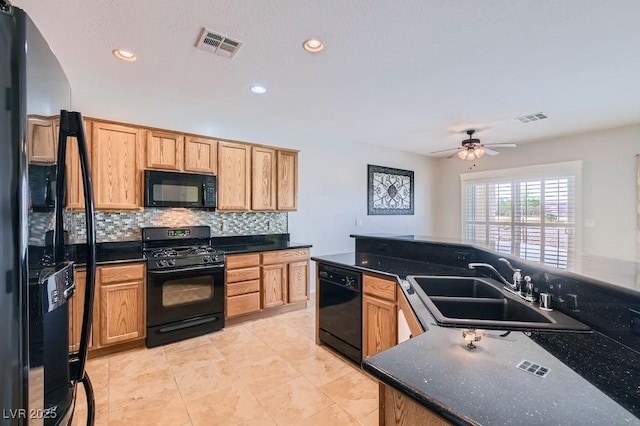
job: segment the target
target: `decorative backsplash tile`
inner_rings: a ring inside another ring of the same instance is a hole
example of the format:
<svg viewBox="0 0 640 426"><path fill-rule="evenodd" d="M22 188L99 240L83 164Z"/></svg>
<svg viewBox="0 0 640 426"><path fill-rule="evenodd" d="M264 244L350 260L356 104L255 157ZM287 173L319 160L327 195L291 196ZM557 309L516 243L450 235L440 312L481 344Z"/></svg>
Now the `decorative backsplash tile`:
<svg viewBox="0 0 640 426"><path fill-rule="evenodd" d="M192 209L181 209L177 208L163 209L148 208L143 211L137 212L95 212L96 238L98 242L109 242L133 240L141 240L141 228L152 226L184 226L207 225L211 227L212 236L227 236L288 233L288 214L284 212L234 212L226 213ZM29 213L29 244L40 246L44 245L44 236L46 231L54 227L52 211L45 213ZM85 223L85 212L64 212L65 227L69 232L69 243L81 243L86 240Z"/></svg>

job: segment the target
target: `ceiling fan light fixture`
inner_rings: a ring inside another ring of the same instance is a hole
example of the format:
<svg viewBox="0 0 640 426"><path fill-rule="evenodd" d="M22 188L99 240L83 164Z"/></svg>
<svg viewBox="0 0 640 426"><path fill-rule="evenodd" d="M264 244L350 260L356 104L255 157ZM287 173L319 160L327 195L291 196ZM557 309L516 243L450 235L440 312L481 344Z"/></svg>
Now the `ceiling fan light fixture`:
<svg viewBox="0 0 640 426"><path fill-rule="evenodd" d="M462 160L466 160L467 158L467 150L465 149L458 151L457 156Z"/></svg>
<svg viewBox="0 0 640 426"><path fill-rule="evenodd" d="M479 159L484 156L485 152L485 150L481 147L476 147L473 151L474 153L476 158Z"/></svg>

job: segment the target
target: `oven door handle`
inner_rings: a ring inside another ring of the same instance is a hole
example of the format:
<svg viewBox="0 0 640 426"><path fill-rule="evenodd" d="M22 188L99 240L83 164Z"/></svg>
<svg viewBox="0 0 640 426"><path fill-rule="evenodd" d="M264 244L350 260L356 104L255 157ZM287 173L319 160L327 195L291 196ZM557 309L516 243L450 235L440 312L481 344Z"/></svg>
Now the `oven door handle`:
<svg viewBox="0 0 640 426"><path fill-rule="evenodd" d="M224 269L225 265L218 265L206 267L197 267L176 269L166 270L148 270L147 273L153 275L161 275L174 274L186 272L200 272L204 273L216 271L220 269Z"/></svg>

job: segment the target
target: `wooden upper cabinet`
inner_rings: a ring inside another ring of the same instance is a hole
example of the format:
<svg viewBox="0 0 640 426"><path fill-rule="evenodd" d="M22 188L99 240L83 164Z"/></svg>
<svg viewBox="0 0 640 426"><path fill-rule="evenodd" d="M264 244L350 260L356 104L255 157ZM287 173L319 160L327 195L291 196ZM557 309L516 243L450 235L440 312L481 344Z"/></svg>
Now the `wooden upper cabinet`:
<svg viewBox="0 0 640 426"><path fill-rule="evenodd" d="M217 140L192 136L186 136L184 140L184 170L190 172L195 172L209 174L217 174L217 154L218 144Z"/></svg>
<svg viewBox="0 0 640 426"><path fill-rule="evenodd" d="M277 210L292 211L297 210L298 172L298 152L294 151L283 151L279 150L277 153Z"/></svg>
<svg viewBox="0 0 640 426"><path fill-rule="evenodd" d="M146 130L146 163L145 161L146 168L155 169L159 169L176 171L183 170L184 154L184 136L177 134L152 130Z"/></svg>
<svg viewBox="0 0 640 426"><path fill-rule="evenodd" d="M66 176L67 180L66 207L73 210L84 210L84 194L83 183L77 139L75 137L67 139L66 152ZM84 119L85 133L87 140L87 149L90 158L91 156L91 123ZM55 127L56 135L59 131L59 123L56 122ZM89 160L89 165L91 170L91 160Z"/></svg>
<svg viewBox="0 0 640 426"><path fill-rule="evenodd" d="M142 131L134 127L96 121L92 123L92 173L95 203L96 209L111 210L137 210L141 208L142 171Z"/></svg>
<svg viewBox="0 0 640 426"><path fill-rule="evenodd" d="M226 142L220 141L218 144L218 192L217 209L223 211L244 211L249 210L250 206L251 180L251 145L239 143Z"/></svg>
<svg viewBox="0 0 640 426"><path fill-rule="evenodd" d="M29 117L28 120L27 138L28 142L28 163L47 163L51 164L56 163L57 147L57 133L54 132L56 120L36 117Z"/></svg>
<svg viewBox="0 0 640 426"><path fill-rule="evenodd" d="M276 150L257 146L253 146L251 159L252 165L252 182L251 189L252 199L251 206L252 210L275 210L276 204Z"/></svg>

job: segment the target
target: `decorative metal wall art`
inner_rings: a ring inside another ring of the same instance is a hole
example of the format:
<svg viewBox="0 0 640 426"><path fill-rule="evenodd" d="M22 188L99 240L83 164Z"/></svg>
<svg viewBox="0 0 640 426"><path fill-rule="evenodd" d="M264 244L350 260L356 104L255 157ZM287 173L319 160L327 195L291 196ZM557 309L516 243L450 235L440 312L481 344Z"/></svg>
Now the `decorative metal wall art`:
<svg viewBox="0 0 640 426"><path fill-rule="evenodd" d="M372 165L368 165L368 215L414 215L414 171L404 170Z"/></svg>

